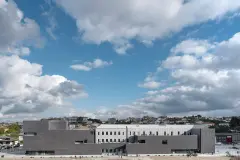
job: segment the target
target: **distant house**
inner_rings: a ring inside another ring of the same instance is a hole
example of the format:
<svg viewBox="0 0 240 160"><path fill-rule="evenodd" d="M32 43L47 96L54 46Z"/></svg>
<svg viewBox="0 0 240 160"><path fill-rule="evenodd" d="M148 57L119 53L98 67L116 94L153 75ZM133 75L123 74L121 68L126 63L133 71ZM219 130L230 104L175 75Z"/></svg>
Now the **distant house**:
<svg viewBox="0 0 240 160"><path fill-rule="evenodd" d="M219 123L219 126L224 126L229 127L229 123Z"/></svg>
<svg viewBox="0 0 240 160"><path fill-rule="evenodd" d="M109 124L115 124L117 120L115 119L117 118L109 118L108 121Z"/></svg>
<svg viewBox="0 0 240 160"><path fill-rule="evenodd" d="M12 145L14 141L13 139L7 136L0 136L0 145Z"/></svg>

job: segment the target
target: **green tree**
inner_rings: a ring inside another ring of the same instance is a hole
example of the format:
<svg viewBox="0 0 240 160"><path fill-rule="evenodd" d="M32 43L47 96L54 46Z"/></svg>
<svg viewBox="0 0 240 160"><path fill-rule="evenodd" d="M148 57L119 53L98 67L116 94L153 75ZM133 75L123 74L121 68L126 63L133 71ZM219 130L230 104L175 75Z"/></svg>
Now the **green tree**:
<svg viewBox="0 0 240 160"><path fill-rule="evenodd" d="M230 122L230 126L231 128L235 128L239 126L240 126L240 118L236 117L232 117Z"/></svg>
<svg viewBox="0 0 240 160"><path fill-rule="evenodd" d="M0 135L4 134L5 132L4 128L0 128Z"/></svg>
<svg viewBox="0 0 240 160"><path fill-rule="evenodd" d="M12 124L8 126L8 130L7 133L20 133L20 127L17 123L13 123L15 124Z"/></svg>

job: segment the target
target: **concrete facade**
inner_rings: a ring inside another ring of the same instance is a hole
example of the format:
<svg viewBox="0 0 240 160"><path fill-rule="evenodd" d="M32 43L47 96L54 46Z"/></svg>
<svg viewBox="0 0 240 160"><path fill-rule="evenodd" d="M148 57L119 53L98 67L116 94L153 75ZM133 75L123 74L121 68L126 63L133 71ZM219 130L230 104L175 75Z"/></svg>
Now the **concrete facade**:
<svg viewBox="0 0 240 160"><path fill-rule="evenodd" d="M24 121L23 125L24 135L24 149L26 150L26 154L44 154L67 155L88 155L119 154L169 154L175 152L180 153L190 151L205 153L210 153L214 152L215 141L214 136L215 138L214 130L200 127L192 127L186 126L180 129L174 130L175 134L171 134L173 128L175 129L180 126L174 125L170 125L166 128L163 126L156 127L159 125L151 126L153 130L149 129L147 131L147 125L139 126L138 130L131 125L125 126L124 125L118 126L114 129L114 125L109 131L109 126L100 126L93 130L70 130L67 121L61 120L43 120L39 121ZM118 132L122 132L120 136L122 141L118 142ZM141 130L149 134L135 134ZM165 134L164 128L170 134ZM104 133L102 137L99 132ZM104 135L105 142L102 141ZM109 135L105 135L107 131ZM159 132L157 136L155 132ZM182 130L185 127L187 130ZM108 142L105 141L109 138Z"/></svg>

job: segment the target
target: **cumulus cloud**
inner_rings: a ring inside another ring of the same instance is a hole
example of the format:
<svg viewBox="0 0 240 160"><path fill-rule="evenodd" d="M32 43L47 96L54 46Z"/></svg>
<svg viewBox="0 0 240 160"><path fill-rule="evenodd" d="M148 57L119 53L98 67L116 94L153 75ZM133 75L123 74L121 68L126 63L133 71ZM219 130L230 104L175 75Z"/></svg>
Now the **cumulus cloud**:
<svg viewBox="0 0 240 160"><path fill-rule="evenodd" d="M16 56L0 56L0 105L1 113L6 114L29 113L37 113L42 112L49 108L54 107L62 107L68 105L66 100L70 98L78 97L82 98L87 96L87 94L84 90L83 85L77 83L77 82L69 80L62 76L58 75L42 75L42 66L35 63L31 63Z"/></svg>
<svg viewBox="0 0 240 160"><path fill-rule="evenodd" d="M120 105L114 109L106 110L104 112L108 117L110 112L117 116L122 117L134 116L138 117L139 114L143 115L145 114L154 116L163 115L182 115L202 113L202 114L210 116L228 115L236 115L240 110L240 97L239 99L240 91L239 87L240 85L240 60L239 56L240 44L240 33L236 33L233 37L225 41L219 42L213 42L206 45L209 46L216 46L209 51L207 49L205 52L200 54L195 54L196 51L200 53L193 48L191 52L184 52L185 50L180 51L178 55L172 54L159 66L170 73L171 79L167 86L163 86L162 89L152 90L148 91L145 96L136 100L130 104L126 105ZM196 41L205 42L205 40L196 40L195 44L200 44ZM180 46L183 42L181 42L175 46ZM155 77L162 75L160 74L155 74ZM170 63L169 59L174 59ZM173 47L173 50L177 47ZM124 112L128 112L123 115ZM151 78L146 79L150 80Z"/></svg>
<svg viewBox="0 0 240 160"><path fill-rule="evenodd" d="M17 5L11 0L8 1L2 0L0 2L0 38L0 54L5 54L28 55L30 53L30 49L29 46L33 46L40 47L42 44L42 40L40 36L40 29L38 25L34 20L24 17L24 15L22 11L18 9Z"/></svg>
<svg viewBox="0 0 240 160"><path fill-rule="evenodd" d="M99 68L103 68L107 66L109 66L113 64L112 61L109 62L101 60L102 59L96 59L92 62L85 62L82 64L75 64L70 66L70 68L75 69L73 70L87 71L91 71L93 69Z"/></svg>
<svg viewBox="0 0 240 160"><path fill-rule="evenodd" d="M160 82L156 81L154 75L150 75L152 74L148 75L145 79L143 83L139 83L138 86L138 87L150 89L155 89L159 88L162 84Z"/></svg>
<svg viewBox="0 0 240 160"><path fill-rule="evenodd" d="M153 44L154 40L162 38L172 33L181 31L185 27L220 18L229 13L233 13L239 9L240 5L240 0L201 0L201 3L197 0L186 1L184 0L152 0L148 1L136 0L123 0L119 1L105 0L101 0L97 2L93 0L84 1L74 0L70 1L58 0L55 2L68 14L76 21L76 25L83 41L89 43L100 44L106 42L113 44L113 48L120 54L124 54L128 49L134 47L130 40L136 40L146 45ZM197 48L198 52L204 52L204 48Z"/></svg>

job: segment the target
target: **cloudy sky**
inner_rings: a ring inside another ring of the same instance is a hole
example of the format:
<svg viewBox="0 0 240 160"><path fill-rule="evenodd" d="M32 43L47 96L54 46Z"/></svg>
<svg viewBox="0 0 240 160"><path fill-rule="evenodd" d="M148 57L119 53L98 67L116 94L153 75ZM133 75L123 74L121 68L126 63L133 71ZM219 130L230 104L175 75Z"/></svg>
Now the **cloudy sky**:
<svg viewBox="0 0 240 160"><path fill-rule="evenodd" d="M27 0L0 0L0 120L6 120L36 118L54 116L60 116L83 115L91 117L104 119L108 117L122 118L132 116L139 117L145 115L157 116L164 115L184 115L201 114L209 116L222 116L237 115L240 110L240 0L234 0L118 0L114 1L110 0L41 0L37 1Z"/></svg>

